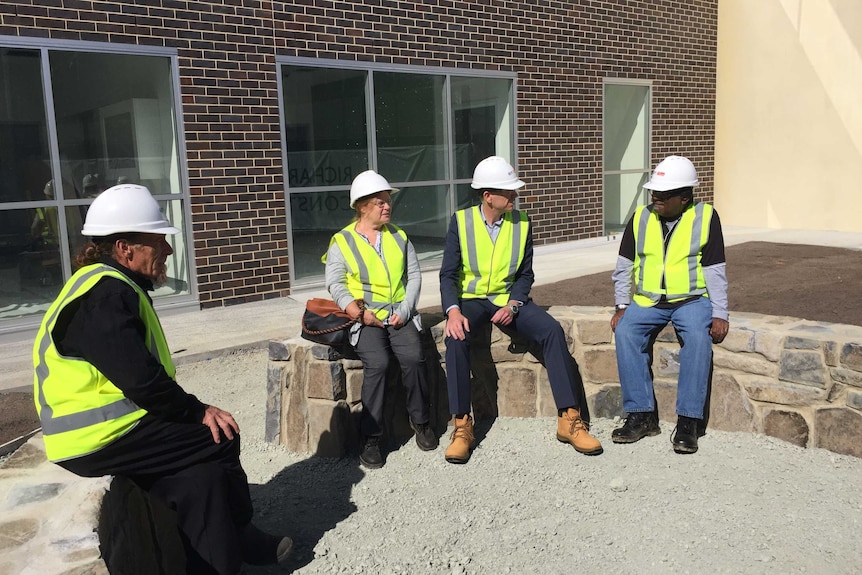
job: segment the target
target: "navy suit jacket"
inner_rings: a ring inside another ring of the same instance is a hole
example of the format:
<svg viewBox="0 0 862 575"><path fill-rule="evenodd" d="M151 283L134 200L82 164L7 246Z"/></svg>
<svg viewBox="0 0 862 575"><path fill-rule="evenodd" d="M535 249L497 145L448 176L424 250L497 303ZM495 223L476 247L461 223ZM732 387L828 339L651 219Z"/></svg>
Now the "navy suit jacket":
<svg viewBox="0 0 862 575"><path fill-rule="evenodd" d="M444 313L453 305L461 306L461 282L463 263L456 215L452 215L446 237L443 259L439 274L442 309ZM534 275L532 267L533 253L532 226L529 226L529 231L527 236L523 261L517 271L514 283L510 295L510 300L518 301L526 303L529 299L529 295L534 279Z"/></svg>

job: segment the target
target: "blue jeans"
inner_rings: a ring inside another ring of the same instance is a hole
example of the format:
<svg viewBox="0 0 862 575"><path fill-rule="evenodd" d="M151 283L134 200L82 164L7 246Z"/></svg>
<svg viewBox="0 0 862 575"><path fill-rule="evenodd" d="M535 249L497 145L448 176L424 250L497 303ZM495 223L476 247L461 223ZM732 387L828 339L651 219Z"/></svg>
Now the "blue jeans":
<svg viewBox="0 0 862 575"><path fill-rule="evenodd" d="M633 302L626 310L618 324L615 333L617 362L623 398L623 407L627 413L650 412L655 409L653 383L650 373L648 346L651 336L658 333L669 321L673 324L682 342L679 357L680 368L677 389L676 414L702 420L712 358L712 341L709 331L712 320L712 307L707 297L700 297L672 309L660 309L656 307L642 307Z"/></svg>

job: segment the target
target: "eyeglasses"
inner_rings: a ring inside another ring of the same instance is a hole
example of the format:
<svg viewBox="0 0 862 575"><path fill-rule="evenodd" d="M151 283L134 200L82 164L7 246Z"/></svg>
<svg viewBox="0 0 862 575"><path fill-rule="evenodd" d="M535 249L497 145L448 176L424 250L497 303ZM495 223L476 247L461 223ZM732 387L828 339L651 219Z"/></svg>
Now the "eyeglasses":
<svg viewBox="0 0 862 575"><path fill-rule="evenodd" d="M652 190L651 193L652 198L659 201L666 201L674 197L680 196L683 192L680 190L662 191L658 191Z"/></svg>
<svg viewBox="0 0 862 575"><path fill-rule="evenodd" d="M371 202L375 207L381 208L385 206L390 205L390 207L392 202L390 198L390 200L385 200L377 198L375 198L371 200Z"/></svg>

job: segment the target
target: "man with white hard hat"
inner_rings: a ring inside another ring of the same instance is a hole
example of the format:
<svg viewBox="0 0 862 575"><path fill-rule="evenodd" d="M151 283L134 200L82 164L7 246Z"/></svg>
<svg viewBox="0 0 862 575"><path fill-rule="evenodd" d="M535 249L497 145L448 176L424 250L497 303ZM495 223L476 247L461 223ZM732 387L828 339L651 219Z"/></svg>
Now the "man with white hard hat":
<svg viewBox="0 0 862 575"><path fill-rule="evenodd" d="M717 213L711 205L693 200L693 189L698 183L695 167L688 158L670 155L657 165L649 181L643 186L651 192L652 203L638 208L624 230L613 278L615 294L615 313L611 320L611 328L615 331L616 353L623 398L623 406L628 415L624 425L612 432L614 443L633 443L645 437L660 434L652 379L649 367L649 341L669 323L673 324L681 344L676 409L679 421L671 439L675 453L695 453L698 448L698 437L703 434L704 414L712 355L712 343L722 342L729 330L725 253L722 229Z"/></svg>
<svg viewBox="0 0 862 575"><path fill-rule="evenodd" d="M292 547L291 539L265 534L250 524L253 512L247 477L240 463L239 427L232 415L185 392L175 381L175 369L164 334L148 292L166 280L166 258L173 253L165 235L180 233L165 217L156 201L144 186L125 184L104 190L90 205L81 234L91 237L75 257L78 268L47 311L34 344L34 398L41 422L47 458L79 476L125 475L174 511L186 546L187 573L239 574L243 562L255 564L275 563L286 558Z"/></svg>
<svg viewBox="0 0 862 575"><path fill-rule="evenodd" d="M480 194L480 205L458 211L451 217L440 273L442 307L447 316L446 329L446 369L450 412L454 417L454 430L444 458L451 463L467 463L475 444L471 410L470 375L470 334L490 322L508 331L515 331L541 346L543 359L558 413L557 440L571 445L580 453L595 455L602 453L601 443L590 434L579 408L576 365L569 352L566 337L559 323L531 300L529 293L534 280L532 265L533 247L531 224L525 212L514 210L514 202L524 182L519 179L513 167L503 157L491 156L476 165L471 186Z"/></svg>

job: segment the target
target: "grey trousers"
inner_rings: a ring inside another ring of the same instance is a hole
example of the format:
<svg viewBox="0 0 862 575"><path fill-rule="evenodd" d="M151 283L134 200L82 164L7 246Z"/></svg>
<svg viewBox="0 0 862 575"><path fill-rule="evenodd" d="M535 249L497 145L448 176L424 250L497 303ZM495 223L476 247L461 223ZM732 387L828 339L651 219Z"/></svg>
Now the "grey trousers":
<svg viewBox="0 0 862 575"><path fill-rule="evenodd" d="M427 383L425 377L425 361L419 333L412 321L409 321L398 330L392 327L382 328L368 326L362 327L355 349L363 364L363 381L361 395L363 409L360 421L360 432L364 437L381 436L384 426L383 419L387 371L393 358L397 360L400 367L402 380L406 393L408 413L414 424L424 424L429 422L429 404Z"/></svg>

